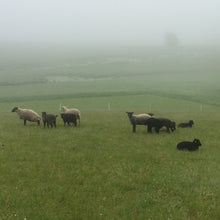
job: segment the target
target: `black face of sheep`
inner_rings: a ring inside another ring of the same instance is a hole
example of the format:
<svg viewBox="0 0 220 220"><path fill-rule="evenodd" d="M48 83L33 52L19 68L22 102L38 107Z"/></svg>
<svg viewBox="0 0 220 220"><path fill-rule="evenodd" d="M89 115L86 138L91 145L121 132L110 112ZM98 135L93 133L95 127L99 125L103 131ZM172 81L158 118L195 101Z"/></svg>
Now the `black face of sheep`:
<svg viewBox="0 0 220 220"><path fill-rule="evenodd" d="M131 118L134 112L126 112L129 118Z"/></svg>
<svg viewBox="0 0 220 220"><path fill-rule="evenodd" d="M191 126L195 123L194 122L193 120L190 120L189 123Z"/></svg>
<svg viewBox="0 0 220 220"><path fill-rule="evenodd" d="M148 115L153 116L155 115L152 113L147 113Z"/></svg>
<svg viewBox="0 0 220 220"><path fill-rule="evenodd" d="M202 145L199 139L194 139L193 142L186 141L178 143L177 145L177 149L179 150L183 150L194 151L198 150L199 146L203 146Z"/></svg>
<svg viewBox="0 0 220 220"><path fill-rule="evenodd" d="M16 112L18 109L18 107L14 107L12 110L12 112Z"/></svg>
<svg viewBox="0 0 220 220"><path fill-rule="evenodd" d="M173 122L171 124L171 131L174 132L172 131L176 130L176 124L177 123Z"/></svg>

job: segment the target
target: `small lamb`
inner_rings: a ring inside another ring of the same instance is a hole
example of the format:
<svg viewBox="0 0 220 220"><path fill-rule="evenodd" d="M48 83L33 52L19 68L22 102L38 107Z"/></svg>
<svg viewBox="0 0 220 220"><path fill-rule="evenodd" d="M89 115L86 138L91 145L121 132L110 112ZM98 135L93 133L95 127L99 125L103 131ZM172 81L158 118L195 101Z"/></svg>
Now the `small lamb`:
<svg viewBox="0 0 220 220"><path fill-rule="evenodd" d="M171 129L172 133L176 128L176 124L175 122L170 120L166 118L157 118L151 117L153 118L148 119L147 123L148 127L148 132L151 133L152 133L152 128L155 128L156 133L160 133L159 132L161 128L165 127L165 129L169 134Z"/></svg>
<svg viewBox="0 0 220 220"><path fill-rule="evenodd" d="M203 146L202 145L199 139L194 139L193 142L186 141L178 143L177 145L177 149L180 150L185 150L194 151L198 150L199 146Z"/></svg>
<svg viewBox="0 0 220 220"><path fill-rule="evenodd" d="M42 112L42 118L44 126L44 129L46 124L47 124L48 129L50 124L51 128L54 127L52 126L56 127L56 119L58 115L50 114L45 113L47 112Z"/></svg>
<svg viewBox="0 0 220 220"><path fill-rule="evenodd" d="M64 125L65 127L66 123L69 125L71 124L69 123L73 123L75 126L76 128L77 124L77 116L75 114L69 113L61 113L61 118L63 119Z"/></svg>
<svg viewBox="0 0 220 220"><path fill-rule="evenodd" d="M189 120L189 122L187 123L182 123L178 124L178 128L193 127L191 126L195 123L194 122L193 120Z"/></svg>
<svg viewBox="0 0 220 220"><path fill-rule="evenodd" d="M69 109L65 106L62 106L61 109L64 113L70 113L75 114L77 118L79 121L79 126L80 124L80 118L81 120L80 110L76 108L73 108Z"/></svg>

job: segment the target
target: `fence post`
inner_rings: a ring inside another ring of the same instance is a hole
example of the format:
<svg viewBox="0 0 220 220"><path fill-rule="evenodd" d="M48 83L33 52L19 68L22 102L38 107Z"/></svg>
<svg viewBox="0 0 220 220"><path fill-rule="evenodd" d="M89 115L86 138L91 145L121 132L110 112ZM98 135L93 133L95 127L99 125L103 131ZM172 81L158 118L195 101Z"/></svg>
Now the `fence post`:
<svg viewBox="0 0 220 220"><path fill-rule="evenodd" d="M111 107L109 102L108 105L108 111L110 111Z"/></svg>
<svg viewBox="0 0 220 220"><path fill-rule="evenodd" d="M201 103L200 108L201 113L203 110L203 105Z"/></svg>

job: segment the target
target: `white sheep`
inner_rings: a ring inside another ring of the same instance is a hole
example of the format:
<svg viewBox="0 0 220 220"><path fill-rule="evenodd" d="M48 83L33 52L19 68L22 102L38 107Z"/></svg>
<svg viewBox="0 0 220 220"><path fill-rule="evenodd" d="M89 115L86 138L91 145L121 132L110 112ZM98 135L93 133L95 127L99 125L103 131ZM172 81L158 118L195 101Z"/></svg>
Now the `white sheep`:
<svg viewBox="0 0 220 220"><path fill-rule="evenodd" d="M79 109L75 108L68 109L66 106L62 106L61 109L64 113L70 113L75 114L78 120L79 120L79 125L80 123L80 118L81 118Z"/></svg>
<svg viewBox="0 0 220 220"><path fill-rule="evenodd" d="M38 125L40 125L40 122L41 118L37 113L30 109L23 109L18 107L14 107L12 110L12 112L16 112L19 116L21 120L22 118L24 121L24 125L26 125L26 121L35 122L37 122Z"/></svg>
<svg viewBox="0 0 220 220"><path fill-rule="evenodd" d="M147 125L147 120L153 116L153 114L143 114L133 115L133 112L126 112L128 115L128 117L130 121L133 126L133 132L136 132L136 125Z"/></svg>

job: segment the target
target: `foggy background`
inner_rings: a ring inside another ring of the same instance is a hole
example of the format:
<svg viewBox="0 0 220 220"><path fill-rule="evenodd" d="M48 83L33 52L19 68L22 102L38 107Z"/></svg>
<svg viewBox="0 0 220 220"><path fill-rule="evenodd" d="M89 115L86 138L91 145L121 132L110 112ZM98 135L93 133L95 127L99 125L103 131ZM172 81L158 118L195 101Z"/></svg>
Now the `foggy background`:
<svg viewBox="0 0 220 220"><path fill-rule="evenodd" d="M0 26L1 28L0 41L1 46L16 44L62 44L78 46L117 45L164 45L167 33L172 33L177 39L179 45L220 45L220 0L119 0L40 0L36 1L32 0L0 0Z"/></svg>

